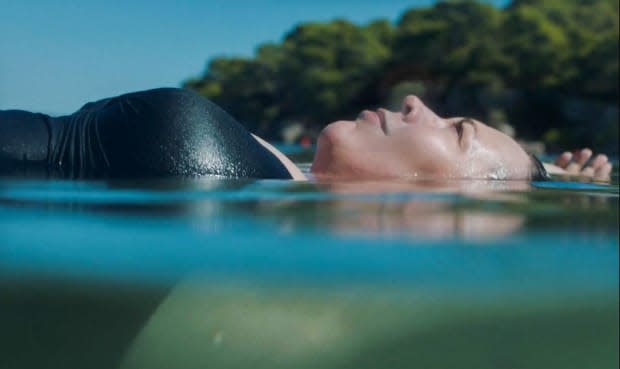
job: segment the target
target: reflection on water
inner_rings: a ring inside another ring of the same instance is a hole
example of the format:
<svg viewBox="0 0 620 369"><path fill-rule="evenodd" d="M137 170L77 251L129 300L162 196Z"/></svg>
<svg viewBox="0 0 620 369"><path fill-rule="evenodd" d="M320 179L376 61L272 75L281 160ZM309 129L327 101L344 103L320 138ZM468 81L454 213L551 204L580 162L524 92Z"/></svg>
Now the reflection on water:
<svg viewBox="0 0 620 369"><path fill-rule="evenodd" d="M410 182L313 182L210 180L103 182L20 181L0 179L0 345L9 355L0 355L0 368L86 367L91 368L214 368L300 368L457 367L461 368L618 367L618 186L569 182L524 183L492 181Z"/></svg>
<svg viewBox="0 0 620 369"><path fill-rule="evenodd" d="M6 221L22 214L38 219L51 216L57 219L73 218L80 223L98 215L102 219L124 218L129 226L135 219L190 223L200 228L213 229L232 227L247 221L260 231L266 226L277 233L315 232L381 239L386 238L409 239L416 243L425 239L492 239L512 233L565 227L567 220L583 231L613 234L617 219L618 186L556 182L528 184L523 182L479 181L426 182L366 182L304 183L281 181L240 181L211 179L190 181L164 181L139 183L31 182L5 181L0 183L0 213Z"/></svg>

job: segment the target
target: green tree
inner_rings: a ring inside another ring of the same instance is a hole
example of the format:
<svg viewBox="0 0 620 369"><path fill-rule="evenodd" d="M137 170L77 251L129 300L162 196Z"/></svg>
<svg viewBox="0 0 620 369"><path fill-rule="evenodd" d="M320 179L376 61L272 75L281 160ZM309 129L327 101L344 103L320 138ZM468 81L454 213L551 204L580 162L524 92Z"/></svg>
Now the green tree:
<svg viewBox="0 0 620 369"><path fill-rule="evenodd" d="M400 96L409 93L423 94L426 101L442 115L471 115L485 120L501 111L506 120L516 125L517 133L531 138L546 137L551 142L576 145L602 144L608 141L609 151L618 152L616 138L599 132L617 132L618 68L619 8L617 0L514 0L504 10L472 1L439 2L431 7L406 10L395 26L386 20L379 19L362 26L341 19L325 23L303 23L293 28L281 42L259 45L253 58L218 57L211 60L203 76L186 82L185 86L196 90L223 106L250 128L271 138L281 122L296 121L315 131L330 121L351 116L363 108L384 103L396 104Z"/></svg>
<svg viewBox="0 0 620 369"><path fill-rule="evenodd" d="M404 13L397 25L392 64L408 64L417 66L417 79L429 79L452 84L459 80L467 79L466 75L472 68L478 71L482 69L491 69L496 59L500 58L493 38L501 23L501 14L497 9L489 5L468 1L466 2L457 2L439 3L431 8L410 10Z"/></svg>
<svg viewBox="0 0 620 369"><path fill-rule="evenodd" d="M283 108L289 114L303 121L325 121L336 115L349 113L351 109L351 102L366 86L370 76L382 67L390 52L389 45L385 43L390 37L390 29L385 23L375 22L366 27L360 27L343 20L337 20L326 24L310 23L300 25L286 36L283 45L285 49L286 57L281 65L280 78L283 82L283 88L287 91Z"/></svg>

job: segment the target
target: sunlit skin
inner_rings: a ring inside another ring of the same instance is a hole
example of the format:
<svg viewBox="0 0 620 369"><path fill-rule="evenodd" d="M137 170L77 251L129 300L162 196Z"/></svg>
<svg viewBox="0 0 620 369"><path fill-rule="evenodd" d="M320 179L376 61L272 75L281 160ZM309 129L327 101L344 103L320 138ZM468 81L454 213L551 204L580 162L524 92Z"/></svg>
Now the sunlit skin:
<svg viewBox="0 0 620 369"><path fill-rule="evenodd" d="M416 95L405 96L400 113L381 109L375 112L364 110L355 121L337 121L327 126L319 136L316 153L312 166L312 172L320 177L335 178L439 178L452 179L457 178L480 179L521 179L526 180L530 178L530 158L516 142L506 135L478 121L459 118L441 118L430 109Z"/></svg>
<svg viewBox="0 0 620 369"><path fill-rule="evenodd" d="M401 111L395 112L384 109L362 111L355 121L340 120L329 124L319 136L311 171L318 179L455 179L530 180L532 163L530 158L517 142L510 137L476 120L465 120L461 117L443 118L434 113L416 96L410 95L404 98ZM593 156L592 151L586 148L572 153L566 152L559 156L554 164L545 163L545 167L550 174L576 176L589 180L609 181L612 166L604 154ZM254 135L258 142L276 155L289 171L295 181L307 179L295 164L283 154L263 140Z"/></svg>

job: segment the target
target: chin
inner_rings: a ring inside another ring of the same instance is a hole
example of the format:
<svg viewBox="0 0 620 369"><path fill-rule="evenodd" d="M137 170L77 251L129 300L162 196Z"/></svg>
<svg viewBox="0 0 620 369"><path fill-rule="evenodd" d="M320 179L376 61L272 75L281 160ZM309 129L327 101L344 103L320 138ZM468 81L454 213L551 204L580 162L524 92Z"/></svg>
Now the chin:
<svg viewBox="0 0 620 369"><path fill-rule="evenodd" d="M346 144L345 140L351 136L351 131L355 129L356 123L352 121L337 121L327 125L320 133L317 141L317 145L323 144L325 146L336 146Z"/></svg>
<svg viewBox="0 0 620 369"><path fill-rule="evenodd" d="M311 171L313 174L322 175L327 171L330 160L332 148L333 146L329 137L326 133L327 127L321 131L321 132L317 140L317 144L311 167Z"/></svg>
<svg viewBox="0 0 620 369"><path fill-rule="evenodd" d="M355 123L348 121L337 121L326 126L318 136L316 149L311 168L311 173L319 175L328 175L332 171L334 163L338 162L335 158L335 147L346 145L345 140L351 129L355 127Z"/></svg>

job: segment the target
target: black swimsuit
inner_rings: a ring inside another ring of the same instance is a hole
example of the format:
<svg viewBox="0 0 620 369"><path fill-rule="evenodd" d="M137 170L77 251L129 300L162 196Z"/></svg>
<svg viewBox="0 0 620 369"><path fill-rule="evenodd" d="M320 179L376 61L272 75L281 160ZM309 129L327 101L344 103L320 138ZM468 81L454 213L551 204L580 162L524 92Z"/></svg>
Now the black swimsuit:
<svg viewBox="0 0 620 369"><path fill-rule="evenodd" d="M189 90L170 88L162 88L126 94L87 104L71 115L55 117L18 110L0 111L0 175L38 176L49 177L94 179L103 178L141 178L190 177L213 175L236 178L291 178L290 173L276 157L261 145L230 115L210 101Z"/></svg>

